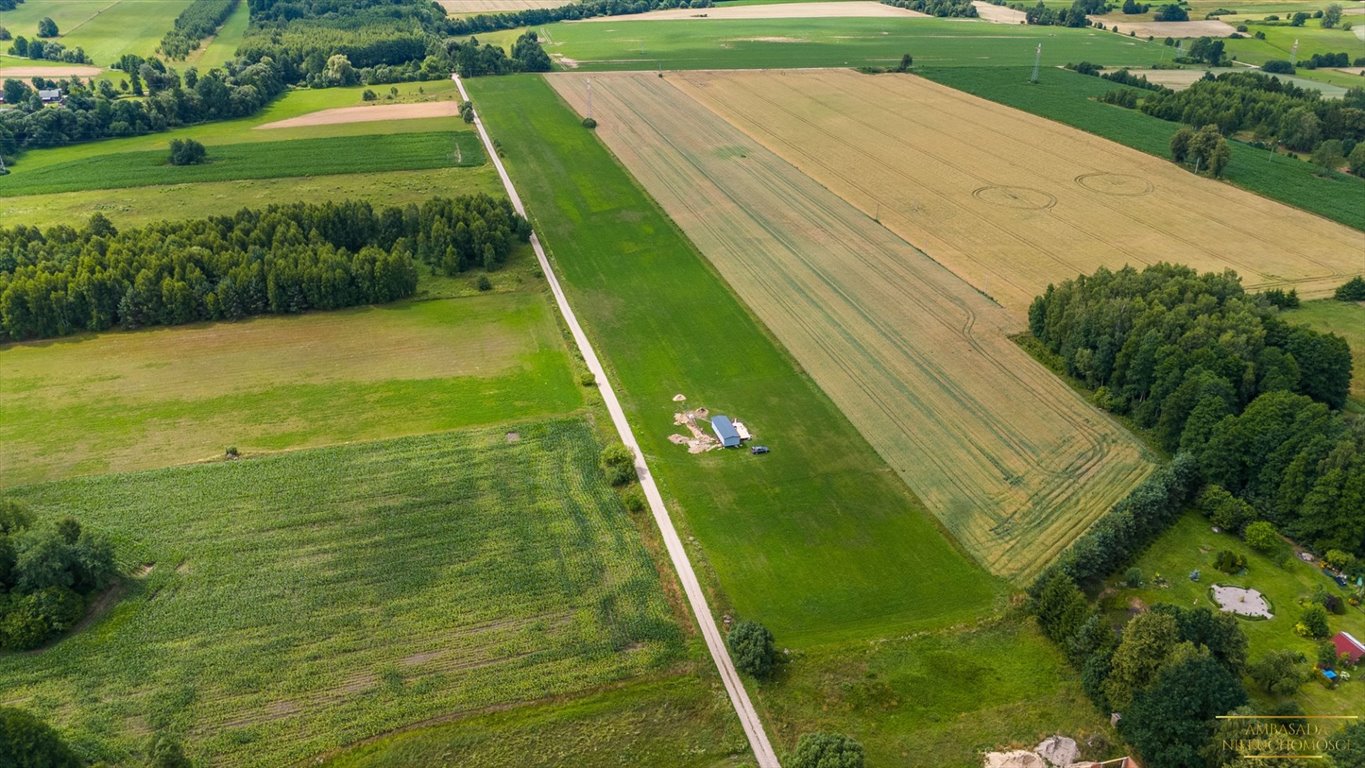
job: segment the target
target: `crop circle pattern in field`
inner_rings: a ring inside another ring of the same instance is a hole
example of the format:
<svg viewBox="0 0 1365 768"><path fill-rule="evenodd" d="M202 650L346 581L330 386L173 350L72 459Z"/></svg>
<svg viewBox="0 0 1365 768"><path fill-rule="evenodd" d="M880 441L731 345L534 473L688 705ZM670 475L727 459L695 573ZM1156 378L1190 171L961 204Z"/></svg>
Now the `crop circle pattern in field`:
<svg viewBox="0 0 1365 768"><path fill-rule="evenodd" d="M1049 209L1056 205L1057 201L1056 197L1043 191L1027 187L992 185L974 189L971 195L984 202L1005 207L1028 210L1040 210Z"/></svg>
<svg viewBox="0 0 1365 768"><path fill-rule="evenodd" d="M1081 186L1091 191L1116 196L1136 197L1150 194L1154 189L1153 183L1139 176L1127 174L1098 172L1086 174L1075 177L1075 181Z"/></svg>

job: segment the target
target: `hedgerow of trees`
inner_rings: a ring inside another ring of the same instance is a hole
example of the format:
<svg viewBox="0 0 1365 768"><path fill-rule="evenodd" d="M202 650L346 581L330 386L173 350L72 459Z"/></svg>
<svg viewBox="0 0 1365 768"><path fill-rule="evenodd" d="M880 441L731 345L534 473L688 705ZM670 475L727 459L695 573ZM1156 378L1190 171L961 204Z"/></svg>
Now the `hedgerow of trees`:
<svg viewBox="0 0 1365 768"><path fill-rule="evenodd" d="M477 266L492 270L503 263L515 244L529 239L529 226L506 201L481 194L378 210L363 202L278 205L205 219L160 223L118 231L98 213L82 230L65 226L0 228L0 339L18 340L61 336L77 332L239 318L266 313L290 313L393 301L415 293L418 259L449 275Z"/></svg>
<svg viewBox="0 0 1365 768"><path fill-rule="evenodd" d="M90 63L90 60L81 47L70 50L60 43L50 40L35 39L31 40L22 35L18 35L6 51L11 54L36 60L47 60L71 63Z"/></svg>
<svg viewBox="0 0 1365 768"><path fill-rule="evenodd" d="M969 0L881 0L883 4L915 11L938 17L951 17L974 18L978 15L976 9Z"/></svg>
<svg viewBox="0 0 1365 768"><path fill-rule="evenodd" d="M1365 425L1341 415L1351 380L1350 348L1340 337L1285 323L1269 300L1246 294L1234 272L1200 274L1186 267L1161 264L1143 269L1105 270L1049 287L1029 308L1030 330L1071 374L1095 389L1095 402L1148 428L1166 449L1180 453L1170 466L1189 476L1180 486L1192 492L1202 479L1220 486L1250 505L1256 515L1321 553L1333 548L1365 556ZM1106 574L1135 551L1126 545L1095 567L1067 568L1079 583ZM1085 553L1090 534L1072 547ZM1104 531L1103 519L1091 531Z"/></svg>
<svg viewBox="0 0 1365 768"><path fill-rule="evenodd" d="M17 502L0 500L0 650L25 650L34 648L73 626L85 613L87 600L108 585L115 575L112 547L106 539L84 530L74 518L64 518L53 527L35 527L32 514Z"/></svg>
<svg viewBox="0 0 1365 768"><path fill-rule="evenodd" d="M169 58L181 60L197 49L201 41L213 35L237 7L240 0L196 0L178 15L173 25L173 29L164 36L160 43L159 50Z"/></svg>

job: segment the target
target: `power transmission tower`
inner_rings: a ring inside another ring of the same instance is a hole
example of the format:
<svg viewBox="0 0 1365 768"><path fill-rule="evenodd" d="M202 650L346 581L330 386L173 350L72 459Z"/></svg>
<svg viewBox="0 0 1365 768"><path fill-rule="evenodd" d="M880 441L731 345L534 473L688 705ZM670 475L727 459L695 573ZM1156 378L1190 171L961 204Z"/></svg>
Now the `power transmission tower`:
<svg viewBox="0 0 1365 768"><path fill-rule="evenodd" d="M1296 39L1291 49L1291 54L1290 63L1291 67L1296 66L1297 62L1297 53L1299 46L1299 41L1300 40Z"/></svg>
<svg viewBox="0 0 1365 768"><path fill-rule="evenodd" d="M1039 80L1042 44L1039 43L1036 50L1035 61L1030 80L1031 82L1036 84Z"/></svg>

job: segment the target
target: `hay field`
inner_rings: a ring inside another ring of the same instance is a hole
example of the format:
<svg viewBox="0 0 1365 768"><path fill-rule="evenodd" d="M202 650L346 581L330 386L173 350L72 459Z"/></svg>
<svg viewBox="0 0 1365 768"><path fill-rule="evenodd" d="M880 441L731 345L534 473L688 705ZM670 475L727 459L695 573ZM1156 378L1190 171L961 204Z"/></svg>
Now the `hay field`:
<svg viewBox="0 0 1365 768"><path fill-rule="evenodd" d="M673 81L647 73L592 76L598 133L879 453L982 564L1001 576L1023 579L1036 571L1149 471L1139 444L1011 342L1005 334L1015 325L1010 315L886 229L671 86ZM585 110L587 77L556 74L551 80L576 109Z"/></svg>
<svg viewBox="0 0 1365 768"><path fill-rule="evenodd" d="M715 6L707 8L674 8L620 16L603 16L582 20L586 23L614 23L624 21L678 20L696 19L717 20L741 20L807 18L931 18L928 14L887 5L869 0L842 0L831 2L802 2Z"/></svg>
<svg viewBox="0 0 1365 768"><path fill-rule="evenodd" d="M1021 329L1029 302L1050 283L1106 267L1174 261L1212 272L1235 268L1250 291L1276 286L1295 287L1304 297L1324 296L1351 276L1365 273L1361 233L1228 185L1197 176L1172 164L1082 132L912 76L865 76L847 70L695 73L672 75L670 82L869 215L877 214L885 225L1009 310Z"/></svg>

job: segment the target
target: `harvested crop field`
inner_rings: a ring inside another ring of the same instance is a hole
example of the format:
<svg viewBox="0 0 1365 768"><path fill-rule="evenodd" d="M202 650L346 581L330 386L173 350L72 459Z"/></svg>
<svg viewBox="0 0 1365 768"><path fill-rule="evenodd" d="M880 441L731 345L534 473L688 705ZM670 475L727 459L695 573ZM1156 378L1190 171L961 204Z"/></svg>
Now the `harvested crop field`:
<svg viewBox="0 0 1365 768"><path fill-rule="evenodd" d="M978 17L989 22L1007 24L1026 24L1025 12L981 0L977 0L971 4L977 9Z"/></svg>
<svg viewBox="0 0 1365 768"><path fill-rule="evenodd" d="M19 66L6 65L0 68L0 78L7 79L11 78L20 79L36 77L54 78L83 77L95 77L104 71L101 67L86 65Z"/></svg>
<svg viewBox="0 0 1365 768"><path fill-rule="evenodd" d="M1236 31L1234 27L1220 20L1204 20L1181 22L1155 22L1148 15L1134 16L1131 21L1125 17L1111 16L1087 16L1090 21L1104 24L1106 29L1111 29L1122 35L1128 35L1131 31L1140 37L1166 38L1229 37Z"/></svg>
<svg viewBox="0 0 1365 768"><path fill-rule="evenodd" d="M1199 177L1173 164L1083 132L909 75L865 76L845 69L759 72L690 72L669 76L674 85L896 233L1009 310L1021 331L1028 304L1051 283L1106 267L1178 261L1206 271L1237 270L1248 290L1293 286L1305 297L1326 295L1351 276L1365 273L1360 232L1219 182Z"/></svg>
<svg viewBox="0 0 1365 768"><path fill-rule="evenodd" d="M454 101L432 101L416 103L332 108L256 126L255 130L262 130L396 120L459 116L459 104Z"/></svg>
<svg viewBox="0 0 1365 768"><path fill-rule="evenodd" d="M484 14L502 12L514 12L528 10L556 8L569 4L570 0L440 0L439 3L446 12L453 15Z"/></svg>
<svg viewBox="0 0 1365 768"><path fill-rule="evenodd" d="M742 20L804 18L904 18L911 17L930 18L926 14L866 0L846 0L848 1L779 3L737 6L716 6L704 8L680 8L651 11L643 13L618 16L603 16L582 20L588 22L649 21L666 20Z"/></svg>
<svg viewBox="0 0 1365 768"><path fill-rule="evenodd" d="M834 402L945 525L984 566L1005 577L1027 578L1145 475L1150 467L1138 443L1010 341L1005 334L1016 325L1010 315L928 257L673 87L675 80L650 74L592 75L597 132ZM554 75L550 81L581 112L585 104L587 79L581 75Z"/></svg>

